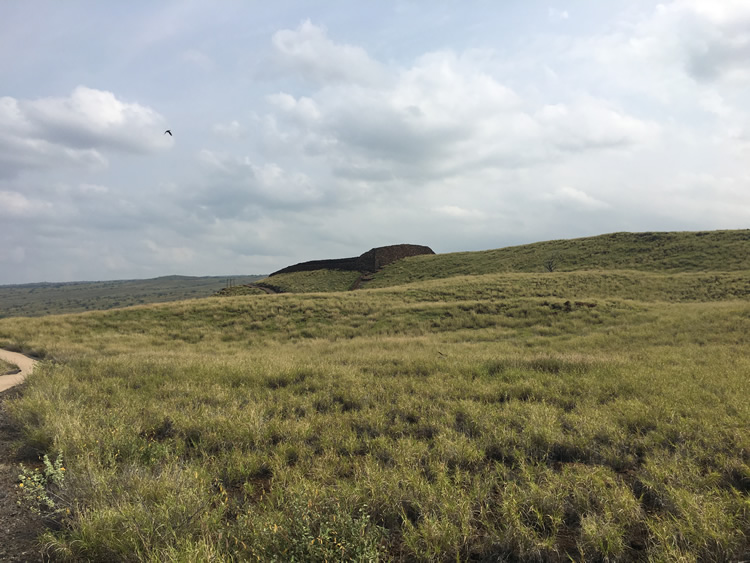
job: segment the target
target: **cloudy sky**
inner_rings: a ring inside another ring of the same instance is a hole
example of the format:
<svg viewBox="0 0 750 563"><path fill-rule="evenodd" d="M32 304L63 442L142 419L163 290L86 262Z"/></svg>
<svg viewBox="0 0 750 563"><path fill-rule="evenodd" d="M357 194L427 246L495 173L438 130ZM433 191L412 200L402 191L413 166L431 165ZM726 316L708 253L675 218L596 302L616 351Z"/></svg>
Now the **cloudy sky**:
<svg viewBox="0 0 750 563"><path fill-rule="evenodd" d="M203 0L105 2L76 0L4 0L0 5L0 283L141 278L170 274L215 275L266 273L303 260L355 256L373 247L404 242L429 245L437 252L488 249L536 241L626 231L747 228L750 223L750 3L746 0L547 0L323 2Z"/></svg>

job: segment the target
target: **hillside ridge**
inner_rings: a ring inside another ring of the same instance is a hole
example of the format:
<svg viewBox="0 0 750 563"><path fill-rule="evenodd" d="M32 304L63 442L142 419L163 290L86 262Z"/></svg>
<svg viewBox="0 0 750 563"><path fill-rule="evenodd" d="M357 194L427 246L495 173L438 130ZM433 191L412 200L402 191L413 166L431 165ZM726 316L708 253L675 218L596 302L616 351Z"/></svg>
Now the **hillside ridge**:
<svg viewBox="0 0 750 563"><path fill-rule="evenodd" d="M559 239L487 250L408 256L381 266L363 276L357 273L363 270L339 268L337 261L310 261L274 272L272 281L262 282L272 284L277 291L299 293L336 291L388 287L433 279L442 279L456 276L509 273L532 273L571 272L585 270L628 270L652 272L733 272L750 270L750 230L718 230L712 231L654 232L619 232L573 239Z"/></svg>
<svg viewBox="0 0 750 563"><path fill-rule="evenodd" d="M258 275L230 276L190 276L170 275L156 278L124 280L61 282L46 282L0 286L0 318L16 316L42 316L52 314L73 313L91 310L102 310L151 303L173 301L211 296L224 286L251 282L265 277Z"/></svg>

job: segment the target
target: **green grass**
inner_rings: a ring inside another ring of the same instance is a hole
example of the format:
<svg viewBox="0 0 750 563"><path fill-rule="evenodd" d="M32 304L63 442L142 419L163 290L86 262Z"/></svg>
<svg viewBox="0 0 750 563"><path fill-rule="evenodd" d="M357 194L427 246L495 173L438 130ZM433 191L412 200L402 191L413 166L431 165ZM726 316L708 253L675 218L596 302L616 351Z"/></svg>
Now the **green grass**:
<svg viewBox="0 0 750 563"><path fill-rule="evenodd" d="M683 302L706 302L750 298L750 271L707 273L684 273L670 274L650 272L600 270L596 271L565 272L538 274L524 273L460 276L444 279L437 279L395 288L396 292L404 292L407 297L427 301L431 300L438 301L465 299L487 300L520 297L555 297L569 299L584 299L590 297L615 298L648 301Z"/></svg>
<svg viewBox="0 0 750 563"><path fill-rule="evenodd" d="M591 271L476 275L366 291L226 297L45 318L0 320L0 345L46 356L10 410L24 432L25 447L40 454L62 451L68 471L60 502L71 510L43 539L50 554L62 560L224 561L253 560L361 560L447 561L464 560L589 560L722 561L747 558L750 533L750 361L750 304L747 299L748 272L686 272Z"/></svg>
<svg viewBox="0 0 750 563"><path fill-rule="evenodd" d="M597 270L630 270L664 272L729 272L750 270L750 230L723 231L642 233L619 233L569 240L558 240L478 252L465 252L412 257L388 265L362 287L384 287L431 279L452 277L459 275L520 272L544 272L547 259L554 259L556 271Z"/></svg>
<svg viewBox="0 0 750 563"><path fill-rule="evenodd" d="M255 284L244 284L246 285L241 285L222 288L214 295L221 296L232 296L255 295L263 295L268 293Z"/></svg>
<svg viewBox="0 0 750 563"><path fill-rule="evenodd" d="M324 269L306 272L298 272L279 274L266 278L259 283L274 289L279 292L292 292L296 293L348 291L361 275L357 271L328 270Z"/></svg>
<svg viewBox="0 0 750 563"><path fill-rule="evenodd" d="M264 276L210 277L167 276L153 279L86 282L42 283L0 286L0 318L16 316L36 316L109 309L151 303L177 301L186 299L211 296L227 285L228 278L237 285L257 280Z"/></svg>
<svg viewBox="0 0 750 563"><path fill-rule="evenodd" d="M13 364L7 362L1 359L0 360L0 375L3 375L16 372L18 368Z"/></svg>
<svg viewBox="0 0 750 563"><path fill-rule="evenodd" d="M702 291L710 299L714 276L734 276L736 297L747 295L749 282L745 273L750 271L750 230L729 231L618 233L578 239L550 241L485 251L416 256L392 263L376 273L365 275L358 289L384 288L431 280L491 274L532 273L549 273L546 265L550 264L556 272L616 271L605 283L628 272L652 272L655 276L648 283L658 280L658 275L681 273L697 275L682 278L679 291L689 293L701 300L700 291L686 286L692 281L709 284ZM281 274L264 279L261 283L281 292L301 293L346 291L353 288L360 273L335 270ZM227 292L236 295L247 293L241 287ZM683 296L677 295L669 299L681 300Z"/></svg>

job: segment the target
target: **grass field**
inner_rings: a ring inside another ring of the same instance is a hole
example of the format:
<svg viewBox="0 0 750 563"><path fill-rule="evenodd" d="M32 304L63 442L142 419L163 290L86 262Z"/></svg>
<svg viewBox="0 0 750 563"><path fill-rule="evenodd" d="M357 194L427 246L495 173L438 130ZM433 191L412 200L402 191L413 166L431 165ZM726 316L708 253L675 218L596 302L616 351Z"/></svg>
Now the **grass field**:
<svg viewBox="0 0 750 563"><path fill-rule="evenodd" d="M588 271L627 271L665 273L716 273L745 272L750 270L750 230L734 230L730 231L618 233L568 240L557 240L485 251L416 256L400 260L364 277L359 289L381 288L459 276L505 273L534 273ZM272 276L260 282L273 287L277 291L296 293L342 291L351 290L360 273L332 270L319 270L312 272L301 272ZM225 293L238 295L246 292L241 286ZM739 282L747 285L747 278L739 274Z"/></svg>
<svg viewBox="0 0 750 563"><path fill-rule="evenodd" d="M625 270L671 272L709 271L713 272L744 271L750 270L750 230L727 231L616 233L578 239L549 241L485 251L416 256L388 265L369 282L365 287L383 287L424 280L474 274L526 272L546 272L548 263L556 271L597 270Z"/></svg>
<svg viewBox="0 0 750 563"><path fill-rule="evenodd" d="M63 560L152 561L499 560L724 561L750 558L750 303L747 298L750 270L702 271L593 271L470 275L362 291L223 297L64 316L0 320L0 346L46 357L10 410L24 430L25 448L54 458L61 451L67 477L55 493L58 526L42 538L50 555Z"/></svg>
<svg viewBox="0 0 750 563"><path fill-rule="evenodd" d="M228 277L210 277L167 276L153 279L85 282L45 283L0 286L0 318L16 316L34 316L80 312L92 310L104 310L141 304L175 301L210 296L227 285ZM238 285L252 282L264 276L236 276L231 278L233 284Z"/></svg>
<svg viewBox="0 0 750 563"><path fill-rule="evenodd" d="M360 276L360 272L352 271L330 270L315 270L315 271L278 274L264 279L261 283L281 292L295 292L299 293L348 291Z"/></svg>

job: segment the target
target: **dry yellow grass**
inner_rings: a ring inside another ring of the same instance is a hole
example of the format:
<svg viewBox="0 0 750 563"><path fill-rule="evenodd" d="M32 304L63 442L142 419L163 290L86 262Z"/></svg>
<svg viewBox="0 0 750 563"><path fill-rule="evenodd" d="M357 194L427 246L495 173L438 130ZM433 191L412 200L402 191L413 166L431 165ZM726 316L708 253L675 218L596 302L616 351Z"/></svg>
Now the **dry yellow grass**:
<svg viewBox="0 0 750 563"><path fill-rule="evenodd" d="M750 302L733 297L742 276L717 276L711 291L691 286L692 279L679 275L600 272L585 274L499 274L356 292L219 298L80 315L0 321L0 344L47 354L48 358L10 409L23 428L26 445L46 454L61 451L70 474L57 494L71 511L45 538L49 552L64 560L421 560L686 560L723 561L744 556L750 532L750 434L749 379Z"/></svg>

